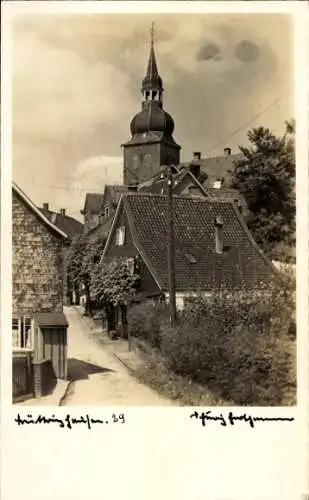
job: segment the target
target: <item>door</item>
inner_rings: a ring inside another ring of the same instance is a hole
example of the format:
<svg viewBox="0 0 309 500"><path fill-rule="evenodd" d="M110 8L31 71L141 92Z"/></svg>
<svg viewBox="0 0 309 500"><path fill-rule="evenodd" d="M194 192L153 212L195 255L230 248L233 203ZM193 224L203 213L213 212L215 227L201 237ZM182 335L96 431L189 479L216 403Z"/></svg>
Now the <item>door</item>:
<svg viewBox="0 0 309 500"><path fill-rule="evenodd" d="M43 338L43 358L51 360L53 372L56 378L65 379L67 378L67 332L66 328L62 327L50 327L46 328L42 328Z"/></svg>

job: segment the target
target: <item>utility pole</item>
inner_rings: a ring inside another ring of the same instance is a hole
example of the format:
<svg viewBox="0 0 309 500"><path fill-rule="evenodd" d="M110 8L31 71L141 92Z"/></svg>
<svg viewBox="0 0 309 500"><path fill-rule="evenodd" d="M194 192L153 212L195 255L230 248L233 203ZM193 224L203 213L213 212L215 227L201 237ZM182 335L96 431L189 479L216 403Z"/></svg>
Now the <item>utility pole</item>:
<svg viewBox="0 0 309 500"><path fill-rule="evenodd" d="M170 324L173 328L176 324L176 301L175 278L175 270L174 241L173 218L173 197L172 188L173 190L172 181L172 170L171 165L168 169L167 182L167 219L168 253L168 266L169 288L169 295L170 317Z"/></svg>

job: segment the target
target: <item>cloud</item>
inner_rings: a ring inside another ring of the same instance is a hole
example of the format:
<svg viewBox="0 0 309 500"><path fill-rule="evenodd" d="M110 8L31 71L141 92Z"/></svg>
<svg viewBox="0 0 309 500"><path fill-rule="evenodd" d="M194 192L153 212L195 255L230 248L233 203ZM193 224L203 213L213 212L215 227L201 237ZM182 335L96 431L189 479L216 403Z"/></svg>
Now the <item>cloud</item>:
<svg viewBox="0 0 309 500"><path fill-rule="evenodd" d="M34 200L53 202L56 206L77 207L83 193L92 185L103 190L104 176L98 177L106 168L111 181L119 177L122 162L120 145L130 138L129 123L141 106L140 84L146 68L149 48L149 29L153 20L156 24L156 50L158 66L165 86L164 105L176 121L175 140L183 146L183 160L191 156L191 151L200 150L204 153L211 147L265 106L290 82L286 75L291 75L291 37L289 33L290 22L286 16L262 16L176 15L114 15L36 16L18 19L13 29L13 145L14 177ZM276 131L290 115L291 100L288 93L279 107L265 117L265 124ZM103 157L99 167L88 162L84 172L79 168L83 158ZM232 147L246 140L247 129L233 138ZM256 58L256 46L259 52Z"/></svg>

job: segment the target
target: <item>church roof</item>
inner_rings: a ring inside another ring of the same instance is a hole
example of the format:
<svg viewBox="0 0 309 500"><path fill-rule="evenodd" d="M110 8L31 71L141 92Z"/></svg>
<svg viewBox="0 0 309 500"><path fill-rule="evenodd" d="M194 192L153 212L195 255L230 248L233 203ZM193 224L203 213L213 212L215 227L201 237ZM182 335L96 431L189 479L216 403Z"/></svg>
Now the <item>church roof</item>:
<svg viewBox="0 0 309 500"><path fill-rule="evenodd" d="M227 288L253 288L258 287L261 281L271 281L276 274L276 270L256 244L237 208L233 203L229 202L181 196L173 196L176 290L181 291L204 291L223 286ZM118 216L124 206L134 244L157 283L160 289L164 291L168 291L168 274L166 238L167 232L167 203L166 196L149 193L133 193L123 195L119 204L104 252L103 259L112 252L113 233L118 223ZM223 221L223 230L224 252L220 254L216 253L215 244L215 219L218 215Z"/></svg>
<svg viewBox="0 0 309 500"><path fill-rule="evenodd" d="M131 122L130 127L131 133L133 137L136 134L143 134L151 132L157 132L162 133L164 137L171 137L173 133L174 129L174 121L170 114L160 107L159 102L150 101L146 103L145 102L142 111L135 115Z"/></svg>
<svg viewBox="0 0 309 500"><path fill-rule="evenodd" d="M152 26L151 35L151 45L148 62L146 74L142 82L142 91L150 90L154 90L163 91L163 85L162 80L158 72L154 48L153 33L153 28Z"/></svg>

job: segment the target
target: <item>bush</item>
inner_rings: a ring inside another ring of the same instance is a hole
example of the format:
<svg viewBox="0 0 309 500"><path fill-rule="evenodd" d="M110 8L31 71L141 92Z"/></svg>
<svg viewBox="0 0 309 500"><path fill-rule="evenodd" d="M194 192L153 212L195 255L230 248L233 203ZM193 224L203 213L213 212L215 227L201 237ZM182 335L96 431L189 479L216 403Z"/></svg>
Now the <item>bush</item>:
<svg viewBox="0 0 309 500"><path fill-rule="evenodd" d="M177 374L186 377L190 377L194 382L202 384L215 393L220 394L222 398L231 400L238 405L282 405L285 392L293 386L293 377L291 377L291 368L294 360L291 340L289 345L282 345L281 340L272 335L262 333L257 337L253 331L249 331L244 327L240 326L221 335L220 330L220 325L213 323L212 328L202 327L191 327L186 324L181 325L176 328L167 330L162 338L161 348L167 367Z"/></svg>
<svg viewBox="0 0 309 500"><path fill-rule="evenodd" d="M144 303L132 306L128 311L128 324L131 334L135 337L140 338L148 342L155 348L160 348L161 340L161 332L168 320L169 311L167 305L158 303L154 305L152 302L144 302Z"/></svg>
<svg viewBox="0 0 309 500"><path fill-rule="evenodd" d="M289 337L293 328L294 299L292 282L283 275L283 280L270 288L253 293L239 293L235 295L222 291L211 296L193 298L187 303L176 328L167 328L161 340L161 350L168 368L200 384L205 384L210 389L219 393L223 398L232 399L237 405L276 405L283 404L287 393L295 392L295 346Z"/></svg>
<svg viewBox="0 0 309 500"><path fill-rule="evenodd" d="M225 401L229 404L246 405L286 405L295 404L296 382L295 323L295 277L289 272L285 270L280 273L278 282L272 286L263 287L252 293L241 291L232 294L224 290L219 291L207 297L192 297L185 304L183 312L178 315L178 326L171 328L168 321L168 306L161 304L146 303L133 307L129 312L129 326L133 335L146 341L156 349L154 355L157 361L149 363L148 375L144 369L142 377L156 388L161 387L162 392L171 397L177 397L185 404L202 401L201 396L203 386L207 401ZM182 387L186 394L183 398L180 394Z"/></svg>

